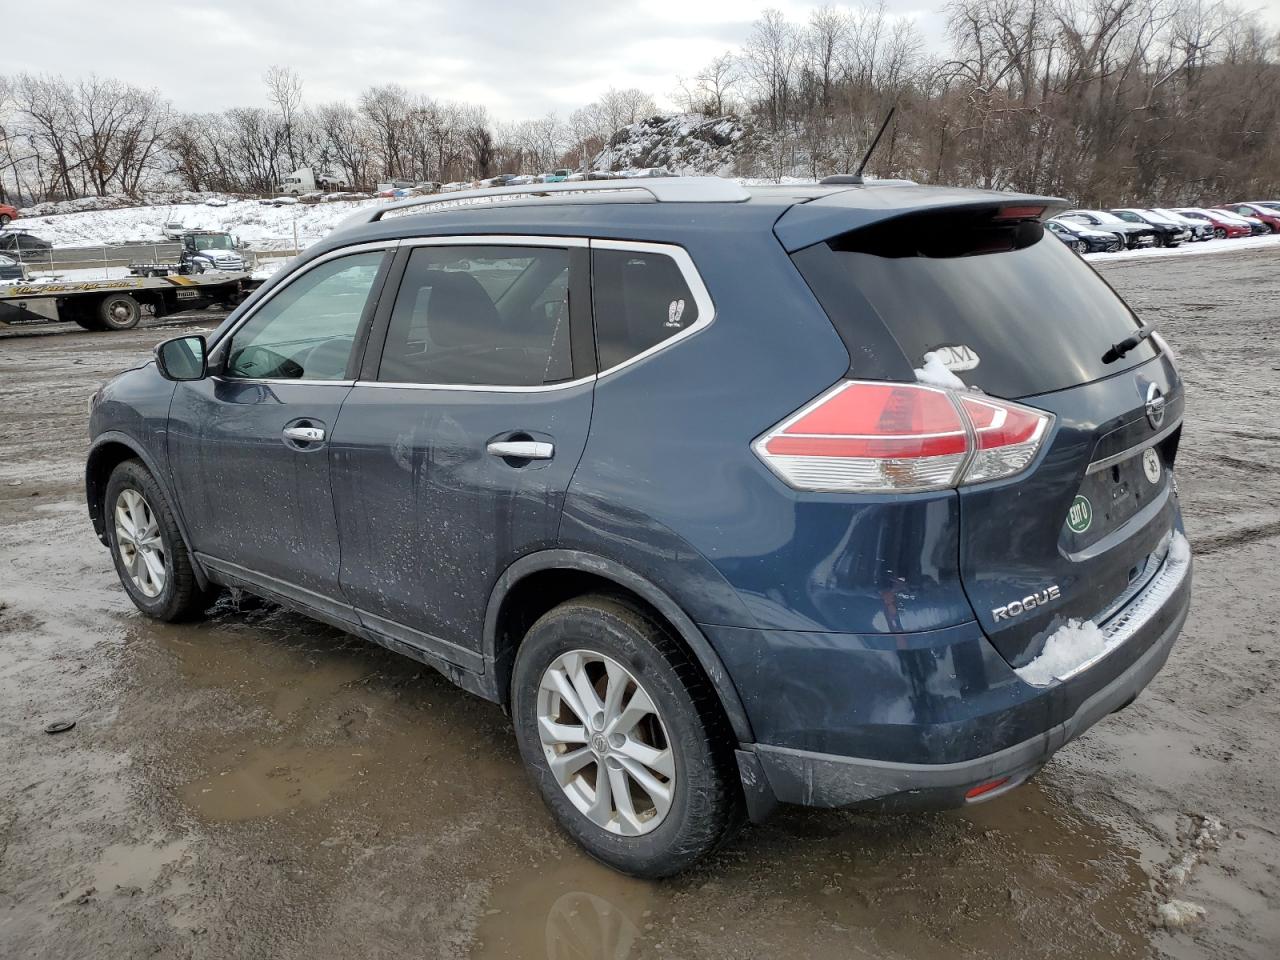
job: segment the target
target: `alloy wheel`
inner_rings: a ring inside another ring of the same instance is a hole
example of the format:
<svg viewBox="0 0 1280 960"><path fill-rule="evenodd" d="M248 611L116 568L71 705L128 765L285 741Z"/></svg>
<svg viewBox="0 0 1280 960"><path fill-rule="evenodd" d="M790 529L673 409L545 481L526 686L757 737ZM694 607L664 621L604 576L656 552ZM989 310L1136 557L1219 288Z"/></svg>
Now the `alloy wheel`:
<svg viewBox="0 0 1280 960"><path fill-rule="evenodd" d="M570 802L593 823L611 833L626 836L640 836L658 828L670 810L677 786L674 756L666 728L653 701L635 677L618 662L600 653L575 649L559 656L546 668L540 681L536 706L539 735L548 767Z"/></svg>
<svg viewBox="0 0 1280 960"><path fill-rule="evenodd" d="M163 592L167 578L166 556L155 513L141 493L131 488L126 488L120 492L115 505L114 520L117 550L125 569L136 588L147 598L156 598Z"/></svg>

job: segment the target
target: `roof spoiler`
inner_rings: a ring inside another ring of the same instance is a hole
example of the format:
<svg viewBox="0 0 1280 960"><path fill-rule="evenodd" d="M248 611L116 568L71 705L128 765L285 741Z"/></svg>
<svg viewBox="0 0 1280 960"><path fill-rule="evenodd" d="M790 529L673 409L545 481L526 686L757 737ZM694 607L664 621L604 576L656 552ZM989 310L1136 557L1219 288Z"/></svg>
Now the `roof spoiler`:
<svg viewBox="0 0 1280 960"><path fill-rule="evenodd" d="M1068 207L1067 201L1059 198L993 191L904 185L897 189L870 190L846 189L790 207L775 224L774 232L788 253L873 224L909 214L933 211L996 207L1037 209L1037 219L1048 218ZM868 181L870 186L884 181Z"/></svg>

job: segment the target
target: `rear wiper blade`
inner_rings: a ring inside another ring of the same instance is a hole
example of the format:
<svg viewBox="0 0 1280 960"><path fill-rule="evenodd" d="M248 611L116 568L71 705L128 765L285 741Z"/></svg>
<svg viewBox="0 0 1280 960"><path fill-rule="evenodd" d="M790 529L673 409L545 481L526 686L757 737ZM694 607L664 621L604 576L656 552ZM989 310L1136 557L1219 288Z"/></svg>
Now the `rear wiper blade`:
<svg viewBox="0 0 1280 960"><path fill-rule="evenodd" d="M1120 359L1157 331L1158 323L1153 323L1143 326L1132 335L1112 345L1103 355L1101 359L1104 364L1108 364Z"/></svg>

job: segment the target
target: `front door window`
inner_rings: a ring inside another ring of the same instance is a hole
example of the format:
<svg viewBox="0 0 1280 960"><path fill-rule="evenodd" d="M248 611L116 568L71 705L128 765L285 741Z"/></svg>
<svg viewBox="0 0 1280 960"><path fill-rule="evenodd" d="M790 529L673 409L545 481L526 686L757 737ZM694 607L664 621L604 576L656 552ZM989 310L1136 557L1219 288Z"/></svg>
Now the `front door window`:
<svg viewBox="0 0 1280 960"><path fill-rule="evenodd" d="M226 377L248 379L345 380L359 324L384 256L382 250L336 258L313 268L273 296L233 335L225 371Z"/></svg>

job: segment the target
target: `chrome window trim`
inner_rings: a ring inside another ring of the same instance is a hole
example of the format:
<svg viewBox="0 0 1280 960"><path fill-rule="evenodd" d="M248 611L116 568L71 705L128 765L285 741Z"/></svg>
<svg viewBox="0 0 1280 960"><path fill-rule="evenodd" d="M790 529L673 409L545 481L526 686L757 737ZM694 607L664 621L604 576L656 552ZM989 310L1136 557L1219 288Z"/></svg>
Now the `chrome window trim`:
<svg viewBox="0 0 1280 960"><path fill-rule="evenodd" d="M566 389L593 382L597 379L596 374L570 381L539 385L486 385L464 384L426 384L410 382L360 380L354 381L353 386L406 390L465 391L489 393L517 393L546 392Z"/></svg>
<svg viewBox="0 0 1280 960"><path fill-rule="evenodd" d="M714 304L690 256L684 248L673 244L649 242L608 240L582 237L531 235L489 235L477 234L408 238L399 242L403 246L483 246L488 245L569 247L652 253L668 256L676 263L698 309L698 318L691 326L614 366L587 376L558 383L535 385L427 384L411 382L356 380L354 386L398 389L469 391L488 393L524 393L563 390L603 379L670 347L704 329L716 318Z"/></svg>
<svg viewBox="0 0 1280 960"><path fill-rule="evenodd" d="M348 379L344 380L272 378L246 378L230 377L219 375L212 375L210 379L223 383L282 384L293 384L317 386L335 386L352 387L357 381Z"/></svg>

